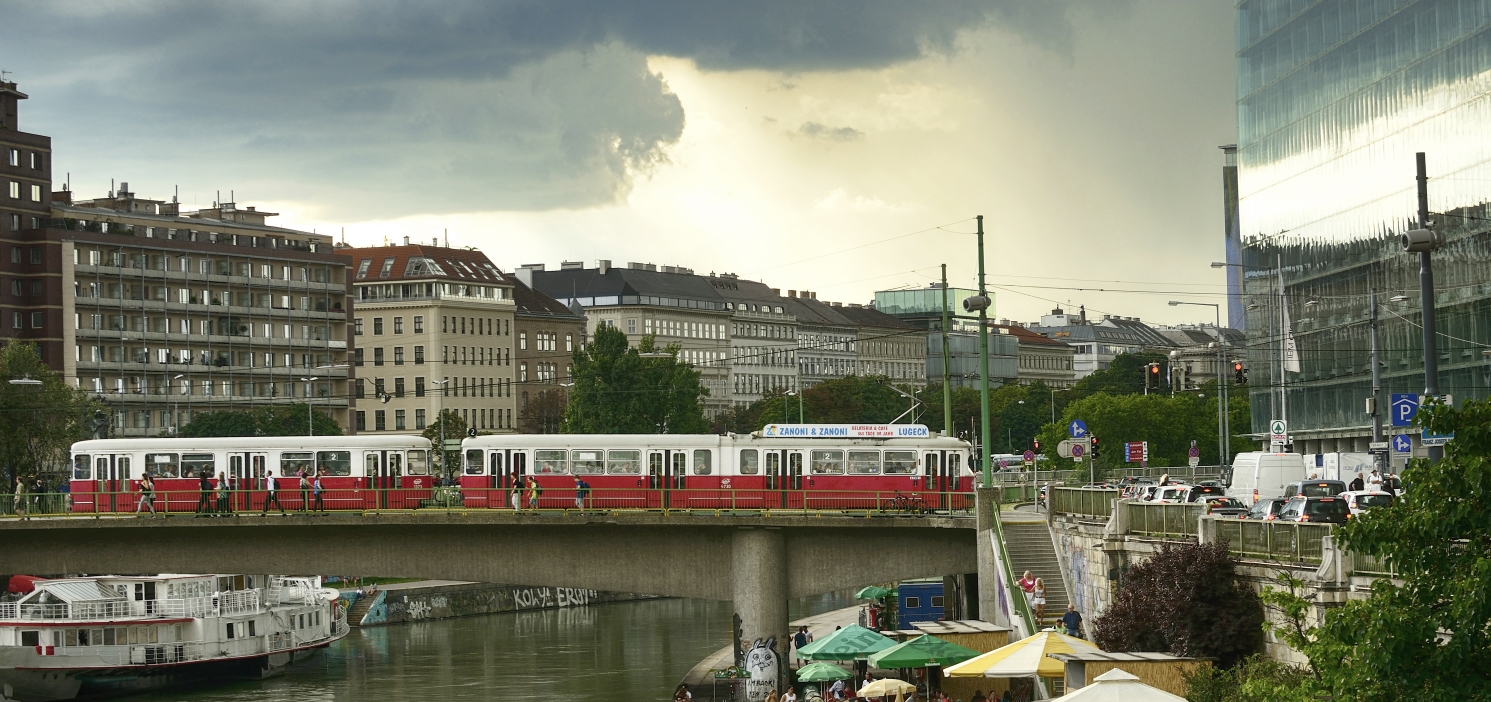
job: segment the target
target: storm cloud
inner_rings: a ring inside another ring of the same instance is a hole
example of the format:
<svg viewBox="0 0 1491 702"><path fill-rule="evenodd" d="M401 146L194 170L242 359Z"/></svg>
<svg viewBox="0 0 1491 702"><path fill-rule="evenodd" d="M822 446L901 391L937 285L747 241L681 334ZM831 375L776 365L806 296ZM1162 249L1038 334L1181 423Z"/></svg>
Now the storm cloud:
<svg viewBox="0 0 1491 702"><path fill-rule="evenodd" d="M176 182L197 188L234 187L251 198L306 202L326 216L366 219L421 213L577 208L617 201L628 192L633 176L665 161L687 122L681 101L646 63L649 54L688 58L707 71L768 70L782 73L871 69L956 50L959 32L996 25L1057 51L1068 40L1070 3L1051 0L949 0L913 3L894 0L818 3L565 0L449 3L405 2L129 2L0 2L0 60L30 96L21 127L53 136L59 167L75 171L82 197L95 196L97 178L132 180L139 192L161 196ZM815 134L836 139L863 136L834 129Z"/></svg>

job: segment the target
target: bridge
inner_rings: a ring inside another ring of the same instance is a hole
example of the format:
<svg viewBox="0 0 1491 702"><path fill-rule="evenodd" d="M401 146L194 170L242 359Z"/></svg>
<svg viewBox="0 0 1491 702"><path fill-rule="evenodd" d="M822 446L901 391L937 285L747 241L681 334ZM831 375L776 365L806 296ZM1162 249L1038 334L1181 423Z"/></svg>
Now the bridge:
<svg viewBox="0 0 1491 702"><path fill-rule="evenodd" d="M305 513L193 518L186 514L157 519L113 515L0 521L0 572L47 576L181 572L327 574L346 573L605 590L732 601L747 640L788 636L787 600L882 581L977 573L974 516L957 514L862 515L827 511L763 512L744 514L710 511L515 512L510 510L414 510L395 513Z"/></svg>

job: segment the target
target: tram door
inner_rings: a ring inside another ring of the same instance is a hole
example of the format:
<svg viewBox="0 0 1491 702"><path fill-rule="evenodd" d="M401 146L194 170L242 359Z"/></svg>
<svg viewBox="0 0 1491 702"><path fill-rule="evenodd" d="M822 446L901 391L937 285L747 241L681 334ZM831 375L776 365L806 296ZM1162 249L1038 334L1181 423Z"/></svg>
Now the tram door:
<svg viewBox="0 0 1491 702"><path fill-rule="evenodd" d="M95 510L118 511L118 496L122 488L127 491L128 487L130 458L124 455L110 455L96 457L96 478L99 492L105 494L95 496ZM106 510L98 505L106 495Z"/></svg>
<svg viewBox="0 0 1491 702"><path fill-rule="evenodd" d="M387 452L371 451L364 451L364 466L365 474L371 487L375 488L377 497L376 508L389 508L389 495L388 490L394 487L393 480L388 476Z"/></svg>
<svg viewBox="0 0 1491 702"><path fill-rule="evenodd" d="M942 483L944 474L942 457L942 452L929 451L923 453L923 465L924 473L922 481L922 487L925 501L940 508L940 495L943 491Z"/></svg>
<svg viewBox="0 0 1491 702"><path fill-rule="evenodd" d="M800 507L804 503L800 491L802 487L803 452L792 450L772 450L766 452L766 473L768 490L777 491L777 499L772 501L779 507Z"/></svg>
<svg viewBox="0 0 1491 702"><path fill-rule="evenodd" d="M487 487L494 489L499 489L507 487L506 482L506 456L504 451L493 451L488 454L489 472ZM488 501L492 501L495 497L489 496Z"/></svg>

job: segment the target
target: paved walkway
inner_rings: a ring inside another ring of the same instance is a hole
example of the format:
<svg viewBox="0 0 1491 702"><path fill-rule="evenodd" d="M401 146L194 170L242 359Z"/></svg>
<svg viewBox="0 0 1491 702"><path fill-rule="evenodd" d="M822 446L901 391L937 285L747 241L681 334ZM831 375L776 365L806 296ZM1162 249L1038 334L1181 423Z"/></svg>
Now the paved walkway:
<svg viewBox="0 0 1491 702"><path fill-rule="evenodd" d="M713 680L712 671L728 667L733 664L733 648L728 646L707 657L695 666L687 673L682 682L688 685L696 700L706 699L710 692ZM821 638L832 632L836 628L858 623L861 606L857 605L797 620L790 623L793 631L800 626L807 626L816 638Z"/></svg>

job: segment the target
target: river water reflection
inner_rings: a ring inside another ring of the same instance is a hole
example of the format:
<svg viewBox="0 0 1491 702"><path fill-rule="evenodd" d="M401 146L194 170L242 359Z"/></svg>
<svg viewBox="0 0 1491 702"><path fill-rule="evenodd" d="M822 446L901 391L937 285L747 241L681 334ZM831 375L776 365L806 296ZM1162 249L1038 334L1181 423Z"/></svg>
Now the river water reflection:
<svg viewBox="0 0 1491 702"><path fill-rule="evenodd" d="M731 603L699 600L664 599L451 619L416 624L354 629L344 640L328 648L324 656L297 668L286 675L259 682L229 684L207 690L150 696L152 700L179 702L318 702L323 701L432 702L452 700L668 700L675 684L701 659L730 643ZM788 611L793 619L853 605L846 592L794 601Z"/></svg>

